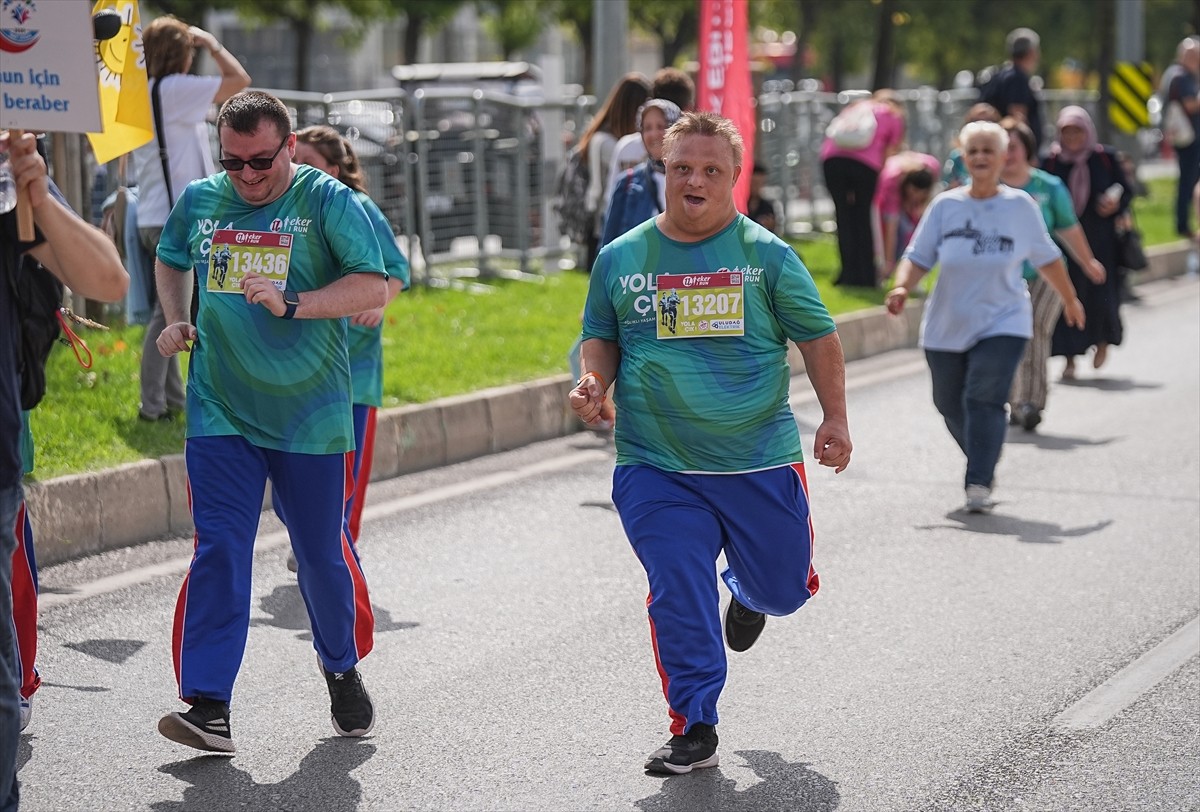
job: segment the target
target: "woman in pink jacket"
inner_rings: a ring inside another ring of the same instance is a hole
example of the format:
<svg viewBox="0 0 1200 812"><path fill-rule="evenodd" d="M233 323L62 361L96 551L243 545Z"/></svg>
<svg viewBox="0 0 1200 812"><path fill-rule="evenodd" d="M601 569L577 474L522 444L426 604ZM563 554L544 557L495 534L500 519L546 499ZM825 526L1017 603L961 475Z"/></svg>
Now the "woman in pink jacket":
<svg viewBox="0 0 1200 812"><path fill-rule="evenodd" d="M891 90L879 90L869 99L853 103L838 115L828 130L820 152L826 187L834 202L841 268L836 284L869 287L876 286L875 250L871 224L871 208L880 172L887 157L899 150L905 134L904 108ZM863 115L869 110L871 117Z"/></svg>

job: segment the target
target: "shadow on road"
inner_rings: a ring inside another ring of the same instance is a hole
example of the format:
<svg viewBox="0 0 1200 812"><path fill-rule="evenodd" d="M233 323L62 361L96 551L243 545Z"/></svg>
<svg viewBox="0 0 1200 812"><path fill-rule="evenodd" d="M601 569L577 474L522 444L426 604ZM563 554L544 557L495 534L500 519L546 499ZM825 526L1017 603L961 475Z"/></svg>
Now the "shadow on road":
<svg viewBox="0 0 1200 812"><path fill-rule="evenodd" d="M147 644L143 641L128 639L93 639L74 643L63 643L64 647L92 657L116 664L122 664L137 653Z"/></svg>
<svg viewBox="0 0 1200 812"><path fill-rule="evenodd" d="M1056 451L1069 451L1083 447L1096 447L1108 445L1122 438L1117 437L1095 438L1048 434L1027 431L1011 426L1005 442L1011 444L1034 445L1041 449Z"/></svg>
<svg viewBox="0 0 1200 812"><path fill-rule="evenodd" d="M1091 388L1106 391L1126 391L1156 389L1161 389L1164 384L1156 382L1141 383L1129 378L1110 378L1097 377L1093 378L1079 378L1071 380L1060 380L1057 385L1084 388Z"/></svg>
<svg viewBox="0 0 1200 812"><path fill-rule="evenodd" d="M962 510L957 510L945 515L954 524L916 526L918 530L952 529L974 534L1000 536L1011 536L1022 542L1059 544L1068 539L1083 537L1104 529L1113 523L1112 519L1104 520L1088 525L1068 529L1056 523L1031 520L999 514L969 514Z"/></svg>
<svg viewBox="0 0 1200 812"><path fill-rule="evenodd" d="M736 751L761 781L739 792L736 781L725 776L720 768L700 770L687 775L667 777L662 782L661 790L655 795L640 800L634 805L643 812L674 812L679 809L694 812L772 812L832 812L839 806L840 798L836 783L810 768L809 763L786 763L779 753L757 750Z"/></svg>
<svg viewBox="0 0 1200 812"><path fill-rule="evenodd" d="M362 787L349 773L374 756L376 746L363 739L330 738L321 741L302 761L292 775L278 783L257 784L246 771L237 768L229 758L204 756L165 765L158 770L189 784L180 801L160 801L149 806L156 812L208 812L227 809L268 810L287 810L320 812L356 809L361 801Z"/></svg>
<svg viewBox="0 0 1200 812"><path fill-rule="evenodd" d="M278 586L268 595L264 596L260 602L260 608L269 618L251 618L250 626L268 626L301 632L297 637L304 640L312 640L308 614L297 584L291 583ZM394 621L389 611L372 604L372 609L375 619L374 632L378 633L415 628L421 624L411 621Z"/></svg>

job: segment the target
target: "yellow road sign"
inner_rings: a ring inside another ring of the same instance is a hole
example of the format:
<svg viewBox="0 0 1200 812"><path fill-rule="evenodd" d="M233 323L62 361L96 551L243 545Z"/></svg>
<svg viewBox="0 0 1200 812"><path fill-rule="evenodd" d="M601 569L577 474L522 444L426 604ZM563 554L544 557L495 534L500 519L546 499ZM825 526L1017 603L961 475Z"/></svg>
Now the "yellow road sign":
<svg viewBox="0 0 1200 812"><path fill-rule="evenodd" d="M1149 116L1147 104L1154 91L1153 80L1153 69L1149 63L1117 62L1108 79L1108 87L1110 98L1108 109L1110 121L1120 130L1126 133L1134 133L1140 128L1149 126Z"/></svg>

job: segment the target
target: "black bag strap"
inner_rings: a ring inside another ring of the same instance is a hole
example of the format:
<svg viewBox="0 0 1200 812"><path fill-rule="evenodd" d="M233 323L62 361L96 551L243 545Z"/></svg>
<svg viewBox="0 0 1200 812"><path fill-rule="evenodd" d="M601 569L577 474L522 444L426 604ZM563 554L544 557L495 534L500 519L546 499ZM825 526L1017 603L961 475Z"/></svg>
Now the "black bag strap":
<svg viewBox="0 0 1200 812"><path fill-rule="evenodd" d="M168 197L168 208L174 207L175 199L172 188L169 158L162 121L162 115L160 101L160 89L162 78L154 79L154 86L152 92L152 109L154 120L156 137L158 141L158 151Z"/></svg>

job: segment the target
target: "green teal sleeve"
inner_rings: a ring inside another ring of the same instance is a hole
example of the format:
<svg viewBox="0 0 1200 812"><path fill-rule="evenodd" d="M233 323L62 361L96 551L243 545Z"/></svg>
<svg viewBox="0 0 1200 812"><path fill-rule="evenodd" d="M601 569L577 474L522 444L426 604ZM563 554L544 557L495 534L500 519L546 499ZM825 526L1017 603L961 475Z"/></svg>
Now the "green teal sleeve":
<svg viewBox="0 0 1200 812"><path fill-rule="evenodd" d="M403 289L408 289L411 284L410 266L407 259L397 246L394 233L387 218L375 203L363 193L359 193L358 197L372 223L382 256L384 269L389 277L399 279L402 283Z"/></svg>
<svg viewBox="0 0 1200 812"><path fill-rule="evenodd" d="M328 183L325 189L330 198L322 211L324 217L323 230L333 255L338 259L341 276L362 272L385 274L385 267L375 229L363 206L353 191L339 183Z"/></svg>
<svg viewBox="0 0 1200 812"><path fill-rule="evenodd" d="M616 314L607 286L606 280L610 273L613 254L612 250L602 251L590 275L589 286L584 309L582 339L597 338L612 341L618 340L618 328Z"/></svg>
<svg viewBox="0 0 1200 812"><path fill-rule="evenodd" d="M806 267L792 248L788 247L783 255L778 277L772 293L772 308L787 338L799 343L813 340L834 332L836 325L820 298L815 283Z"/></svg>

